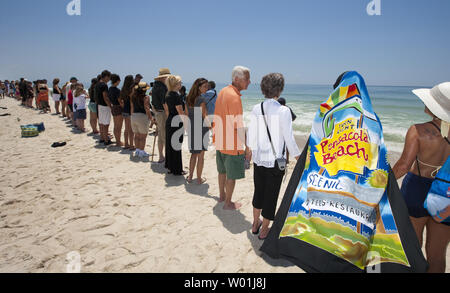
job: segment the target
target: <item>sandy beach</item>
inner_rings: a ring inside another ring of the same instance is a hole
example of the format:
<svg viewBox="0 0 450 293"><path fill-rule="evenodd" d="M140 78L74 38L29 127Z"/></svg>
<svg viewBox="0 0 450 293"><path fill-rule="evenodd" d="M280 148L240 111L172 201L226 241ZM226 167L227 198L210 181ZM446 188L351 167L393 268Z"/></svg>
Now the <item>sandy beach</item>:
<svg viewBox="0 0 450 293"><path fill-rule="evenodd" d="M20 106L20 102L6 97L0 103L7 110L0 110L0 114L10 113L10 116L0 117L0 272L66 272L69 262L66 258L70 252L77 252L81 258L81 272L218 273L298 273L304 271L286 261L271 259L258 251L263 242L251 233L253 184L252 169L246 171L246 178L237 182L233 198L244 206L238 211L226 211L222 209L223 204L218 202L219 193L214 150L205 154L205 168L202 175L208 179L204 185L186 184L184 177L168 175L162 165L134 157L132 152L113 146L105 147L97 143L98 137L90 134L79 134L71 128L68 121L56 115L43 114ZM20 125L44 122L46 130L35 138L21 138ZM294 166L291 160L288 177L283 183L279 199L280 203ZM147 152L151 153L155 136L149 135L147 141ZM183 163L186 171L190 153L183 151ZM389 159L392 166L399 157L399 153L391 153ZM66 141L66 147L52 148L51 143ZM303 149L306 137L297 137L299 148ZM447 274L450 266L449 250L447 250ZM90 132L89 120L85 120L87 128Z"/></svg>

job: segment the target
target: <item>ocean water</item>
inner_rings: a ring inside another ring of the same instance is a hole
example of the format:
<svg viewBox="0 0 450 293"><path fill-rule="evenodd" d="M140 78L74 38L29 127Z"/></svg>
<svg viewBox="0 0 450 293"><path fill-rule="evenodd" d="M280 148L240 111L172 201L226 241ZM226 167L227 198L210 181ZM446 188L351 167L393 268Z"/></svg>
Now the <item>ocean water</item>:
<svg viewBox="0 0 450 293"><path fill-rule="evenodd" d="M374 110L379 117L381 121L383 128L385 142L388 150L400 152L403 150L404 141L407 131L411 125L425 122L430 120L430 117L424 113L424 104L411 91L419 87L383 86L368 86L368 90ZM297 115L297 119L293 123L294 133L298 135L309 135L312 126L312 122L319 107L319 105L327 100L332 90L332 86L314 85L286 85L284 90L281 96L286 99L288 105L293 111ZM251 84L247 90L242 92L242 97L244 112L244 117L247 122L249 121L249 114L254 106L264 100L262 93L258 84Z"/></svg>
<svg viewBox="0 0 450 293"><path fill-rule="evenodd" d="M388 151L402 152L406 133L411 125L419 123L423 123L430 120L430 117L424 113L424 105L419 98L412 93L412 90L422 87L394 86L367 86L374 110L379 117L382 123L385 141ZM332 91L332 86L318 85L303 85L287 84L281 96L286 99L288 105L298 117L293 123L294 134L299 135L309 135L312 126L312 122L319 107L319 105L327 100ZM249 114L254 106L264 100L259 84L251 84L248 89L242 92L242 98L244 114L244 118L247 123L250 121ZM227 84L217 84L216 89L218 92ZM192 83L184 83L188 92ZM89 88L89 83L84 82L85 88Z"/></svg>

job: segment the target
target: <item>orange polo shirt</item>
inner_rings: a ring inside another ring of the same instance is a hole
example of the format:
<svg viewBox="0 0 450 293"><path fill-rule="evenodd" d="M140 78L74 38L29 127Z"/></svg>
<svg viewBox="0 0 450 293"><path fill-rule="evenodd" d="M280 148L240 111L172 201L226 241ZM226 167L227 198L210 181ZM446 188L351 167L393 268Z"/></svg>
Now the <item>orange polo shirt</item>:
<svg viewBox="0 0 450 293"><path fill-rule="evenodd" d="M230 85L221 90L216 101L215 110L215 116L213 122L213 142L217 150L224 154L233 155L243 154L245 149L245 133L243 119L243 110L241 98L241 95L237 88L232 85Z"/></svg>

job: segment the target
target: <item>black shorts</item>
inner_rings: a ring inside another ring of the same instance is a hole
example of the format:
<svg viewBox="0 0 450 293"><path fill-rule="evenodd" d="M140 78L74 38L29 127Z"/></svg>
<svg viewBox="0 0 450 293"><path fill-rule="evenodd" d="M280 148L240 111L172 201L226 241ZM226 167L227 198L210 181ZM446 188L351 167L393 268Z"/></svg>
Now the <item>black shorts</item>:
<svg viewBox="0 0 450 293"><path fill-rule="evenodd" d="M81 110L77 110L76 113L76 119L83 120L85 120L87 116L86 109L79 109Z"/></svg>

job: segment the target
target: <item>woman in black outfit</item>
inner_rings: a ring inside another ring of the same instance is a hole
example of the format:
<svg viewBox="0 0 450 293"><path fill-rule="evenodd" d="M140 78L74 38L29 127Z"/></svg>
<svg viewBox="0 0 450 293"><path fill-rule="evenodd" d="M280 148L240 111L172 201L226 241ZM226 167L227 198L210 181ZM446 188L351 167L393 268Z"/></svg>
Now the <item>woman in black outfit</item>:
<svg viewBox="0 0 450 293"><path fill-rule="evenodd" d="M124 149L135 150L134 145L134 134L131 125L131 110L130 99L132 92L134 84L134 79L132 75L129 75L125 77L123 86L120 93L119 102L122 108L122 116L125 123L124 140L125 144Z"/></svg>
<svg viewBox="0 0 450 293"><path fill-rule="evenodd" d="M181 96L178 92L181 87L181 77L172 75L167 78L166 83L168 90L166 98L166 105L165 109L167 117L166 126L166 156L165 167L169 170L169 174L177 175L178 176L187 174L184 170L183 172L181 147L183 142L183 135L184 135L182 119L183 111L183 104ZM178 126L172 126L172 122L174 118L179 120L173 124ZM179 139L174 138L175 142L171 142L174 135L179 137Z"/></svg>
<svg viewBox="0 0 450 293"><path fill-rule="evenodd" d="M53 81L53 99L55 104L56 114L59 115L60 113L59 109L61 96L62 91L61 90L58 85L60 81L57 77Z"/></svg>

